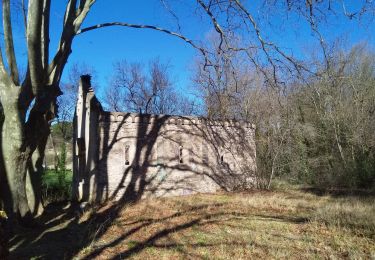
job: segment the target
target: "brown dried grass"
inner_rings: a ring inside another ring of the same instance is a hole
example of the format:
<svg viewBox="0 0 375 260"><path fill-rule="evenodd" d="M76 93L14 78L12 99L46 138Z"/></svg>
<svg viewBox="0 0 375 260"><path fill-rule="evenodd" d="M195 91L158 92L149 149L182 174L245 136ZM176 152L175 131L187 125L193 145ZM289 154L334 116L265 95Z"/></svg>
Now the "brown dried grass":
<svg viewBox="0 0 375 260"><path fill-rule="evenodd" d="M298 191L282 192L260 192L229 194L201 195L173 198L165 198L146 200L123 209L119 217L112 221L107 231L79 253L78 258L94 258L101 259L130 257L136 259L238 259L261 258L290 258L294 259L309 258L375 258L374 214L375 206L370 199L350 198L333 198L329 196L318 196Z"/></svg>

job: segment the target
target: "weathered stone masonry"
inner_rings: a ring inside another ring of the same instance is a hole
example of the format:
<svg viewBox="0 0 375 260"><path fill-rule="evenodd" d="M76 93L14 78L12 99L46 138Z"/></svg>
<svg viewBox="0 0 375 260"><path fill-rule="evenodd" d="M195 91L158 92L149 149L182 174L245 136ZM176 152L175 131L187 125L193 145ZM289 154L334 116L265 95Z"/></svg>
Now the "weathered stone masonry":
<svg viewBox="0 0 375 260"><path fill-rule="evenodd" d="M82 76L81 79L74 121L73 155L73 195L75 199L82 201L101 201L112 198L130 200L151 196L159 196L182 195L200 192L214 192L221 189L232 190L239 186L246 186L254 184L253 174L256 168L255 159L254 125L248 123L229 121L210 121L202 118L162 115L146 115L131 113L116 113L104 111L90 86L90 76Z"/></svg>

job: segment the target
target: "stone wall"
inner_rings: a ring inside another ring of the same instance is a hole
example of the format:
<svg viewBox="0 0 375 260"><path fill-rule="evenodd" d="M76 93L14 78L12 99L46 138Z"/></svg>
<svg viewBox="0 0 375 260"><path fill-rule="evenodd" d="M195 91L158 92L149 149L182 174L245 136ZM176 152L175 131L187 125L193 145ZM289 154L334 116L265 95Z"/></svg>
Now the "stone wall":
<svg viewBox="0 0 375 260"><path fill-rule="evenodd" d="M254 125L242 122L226 121L210 121L202 118L162 115L144 115L132 113L116 113L104 111L91 88L88 77L82 77L78 98L74 124L73 165L74 173L73 188L75 199L89 201L101 201L111 198L126 200L132 200L152 196L167 196L184 195L200 192L204 193L217 191L221 189L232 190L239 186L254 185L255 158Z"/></svg>

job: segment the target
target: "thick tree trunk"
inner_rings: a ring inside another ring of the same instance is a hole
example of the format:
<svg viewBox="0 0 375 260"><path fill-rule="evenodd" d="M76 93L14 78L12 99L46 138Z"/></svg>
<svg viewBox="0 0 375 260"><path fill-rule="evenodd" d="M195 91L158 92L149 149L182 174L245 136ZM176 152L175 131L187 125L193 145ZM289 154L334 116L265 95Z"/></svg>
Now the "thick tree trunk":
<svg viewBox="0 0 375 260"><path fill-rule="evenodd" d="M5 194L6 198L5 197L6 208L11 218L16 217L24 218L31 215L27 200L26 189L26 172L27 160L31 152L24 148L25 135L24 130L24 116L20 113L18 105L18 99L21 88L13 87L7 88L6 97L2 97L2 103L4 115L4 119L2 131L2 141L3 171L6 171L2 175L6 178L9 194Z"/></svg>
<svg viewBox="0 0 375 260"><path fill-rule="evenodd" d="M32 157L28 162L28 166L26 186L28 202L30 208L33 215L42 215L44 208L42 201L42 188L41 190L42 182L42 175L44 170L43 163L45 153L45 149L49 134L49 130L48 132L44 132L40 133L41 136L38 145L37 149L32 156Z"/></svg>
<svg viewBox="0 0 375 260"><path fill-rule="evenodd" d="M60 89L55 86L45 86L46 91L39 94L35 99L35 103L30 111L26 123L26 109L31 100L24 96L28 93L20 92L32 88L29 86L17 87L5 81L0 83L2 86L0 96L4 114L1 135L0 166L1 173L0 180L4 180L0 185L5 187L1 191L7 212L11 219L20 218L24 224L28 224L33 215L41 214L43 209L41 198L41 176L42 178L44 152L47 140L50 133L50 126L49 124L57 112L56 99L61 93Z"/></svg>

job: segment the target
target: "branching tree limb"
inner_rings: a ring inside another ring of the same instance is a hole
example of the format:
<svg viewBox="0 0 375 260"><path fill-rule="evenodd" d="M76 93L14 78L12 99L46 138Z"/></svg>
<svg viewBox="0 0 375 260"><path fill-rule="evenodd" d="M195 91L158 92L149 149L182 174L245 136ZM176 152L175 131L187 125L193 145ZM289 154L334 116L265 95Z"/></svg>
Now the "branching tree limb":
<svg viewBox="0 0 375 260"><path fill-rule="evenodd" d="M204 4L201 0L197 0L198 2L202 7L210 18L212 22L216 31L217 32L218 32L220 36L220 40L219 47L218 46L219 51L222 51L222 45L224 40L228 46L225 35L215 16L214 16L209 7Z"/></svg>
<svg viewBox="0 0 375 260"><path fill-rule="evenodd" d="M2 51L0 47L0 72L2 77L8 76L7 75L5 68L4 62L3 60Z"/></svg>
<svg viewBox="0 0 375 260"><path fill-rule="evenodd" d="M5 47L6 54L9 67L10 71L10 75L14 83L17 85L19 84L19 77L16 59L15 54L13 41L13 37L11 21L10 0L3 0L2 6L3 10L3 27L4 31Z"/></svg>
<svg viewBox="0 0 375 260"><path fill-rule="evenodd" d="M42 55L43 69L46 71L48 67L49 57L49 43L50 41L49 36L50 16L51 0L44 0L43 3L43 13L42 32L41 40L42 46Z"/></svg>
<svg viewBox="0 0 375 260"><path fill-rule="evenodd" d="M27 43L30 77L34 93L37 93L43 85L43 63L41 58L42 56L42 46L41 42L42 36L43 9L43 1L35 0L30 0L28 10L27 38Z"/></svg>
<svg viewBox="0 0 375 260"><path fill-rule="evenodd" d="M121 22L111 22L109 23L105 23L99 24L81 29L76 32L76 36L77 35L93 30L111 26L121 26L140 29L149 29L158 31L177 37L181 39L192 46L194 48L200 51L201 54L205 57L206 61L206 65L210 65L208 57L208 51L203 48L199 46L190 39L181 34L172 31L159 27L151 25L147 25L133 24Z"/></svg>

